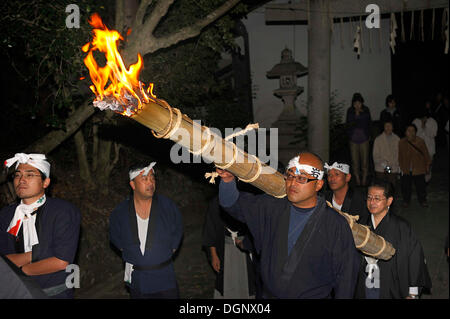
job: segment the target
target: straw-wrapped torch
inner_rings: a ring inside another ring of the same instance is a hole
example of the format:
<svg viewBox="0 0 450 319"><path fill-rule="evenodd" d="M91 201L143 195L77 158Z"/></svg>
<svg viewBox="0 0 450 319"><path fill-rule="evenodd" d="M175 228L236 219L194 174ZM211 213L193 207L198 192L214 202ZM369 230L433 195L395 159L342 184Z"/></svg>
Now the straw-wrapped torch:
<svg viewBox="0 0 450 319"><path fill-rule="evenodd" d="M92 15L90 22L94 27L94 39L83 47L83 51L88 53L84 61L89 70L90 76L93 83L90 88L96 95L93 105L101 109L109 109L131 118L152 130L153 135L158 138L170 139L186 148L195 155L201 156L206 160L212 162L218 167L229 171L242 181L250 183L270 195L280 198L286 196L284 177L273 168L261 162L256 156L246 153L227 138L225 139L211 131L210 129L195 122L176 108L173 108L163 100L157 98L152 92L152 83L146 90L138 79L140 70L142 66L142 58L138 54L138 62L126 68L120 54L117 49L117 41L122 38L117 31L107 29L97 15ZM353 233L356 247L365 253L380 259L389 259L396 252L392 245L363 226L356 223L354 219L341 212L348 221ZM104 67L99 67L93 57L95 49L105 54L107 62ZM109 81L109 87L104 88Z"/></svg>

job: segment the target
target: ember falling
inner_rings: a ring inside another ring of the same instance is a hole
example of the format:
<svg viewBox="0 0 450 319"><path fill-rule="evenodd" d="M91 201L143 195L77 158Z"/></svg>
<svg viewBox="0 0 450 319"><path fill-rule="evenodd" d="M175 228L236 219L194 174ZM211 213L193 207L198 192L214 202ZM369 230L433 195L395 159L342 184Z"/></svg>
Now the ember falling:
<svg viewBox="0 0 450 319"><path fill-rule="evenodd" d="M94 37L92 41L84 45L82 50L88 53L84 61L88 69L93 83L90 87L96 97L93 104L102 110L109 109L133 119L152 130L155 137L170 139L191 151L193 153L215 163L217 167L228 170L241 180L251 184L272 196L282 198L286 196L285 183L283 176L273 168L259 161L257 157L249 154L239 148L233 143L226 140L210 131L207 127L199 125L176 108L172 108L166 101L157 98L152 92L153 86L152 82L145 90L145 85L139 81L139 73L143 66L142 56L138 55L138 61L127 69L117 48L117 42L123 38L116 30L108 30L98 15L94 14L91 18L90 23L94 28ZM364 253L385 260L390 259L395 253L395 249L381 237L372 232L368 228L357 223L348 214L336 211L345 217L351 228L356 247ZM95 50L105 53L106 62L105 67L99 67L93 56ZM187 132L188 138L183 138L182 132Z"/></svg>

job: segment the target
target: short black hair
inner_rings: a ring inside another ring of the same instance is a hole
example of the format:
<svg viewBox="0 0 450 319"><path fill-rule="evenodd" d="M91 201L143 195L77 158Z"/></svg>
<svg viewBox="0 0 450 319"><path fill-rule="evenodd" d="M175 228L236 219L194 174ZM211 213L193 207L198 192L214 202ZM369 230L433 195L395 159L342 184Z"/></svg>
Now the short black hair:
<svg viewBox="0 0 450 319"><path fill-rule="evenodd" d="M352 104L357 101L362 102L360 103L364 103L364 100L361 94L357 92L358 93L354 93L352 99Z"/></svg>
<svg viewBox="0 0 450 319"><path fill-rule="evenodd" d="M350 161L344 158L338 157L334 157L336 158L331 158L329 162L327 163L330 165L331 165L335 162L339 163L340 164L345 164L349 166L351 166L351 165Z"/></svg>
<svg viewBox="0 0 450 319"><path fill-rule="evenodd" d="M390 198L390 197L394 198L394 194L395 194L393 185L390 182L380 179L375 178L371 183L368 188L374 187L383 189L383 192L386 198Z"/></svg>
<svg viewBox="0 0 450 319"><path fill-rule="evenodd" d="M411 123L405 128L407 129L409 127L413 127L414 128L416 133L417 133L417 129L418 130L416 125L412 123Z"/></svg>
<svg viewBox="0 0 450 319"><path fill-rule="evenodd" d="M389 102L394 101L396 102L396 97L395 99L394 95L390 94L386 97L385 104L387 108Z"/></svg>
<svg viewBox="0 0 450 319"><path fill-rule="evenodd" d="M41 176L41 179L44 181L47 177L42 171L38 169L39 172Z"/></svg>

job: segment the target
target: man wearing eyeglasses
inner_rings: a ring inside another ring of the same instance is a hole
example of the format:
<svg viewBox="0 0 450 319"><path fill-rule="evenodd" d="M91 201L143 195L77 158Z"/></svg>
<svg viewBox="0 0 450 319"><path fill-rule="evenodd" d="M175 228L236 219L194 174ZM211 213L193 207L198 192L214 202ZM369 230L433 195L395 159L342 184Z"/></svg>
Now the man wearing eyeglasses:
<svg viewBox="0 0 450 319"><path fill-rule="evenodd" d="M54 298L73 298L73 288L67 288L66 279L69 274L65 270L74 260L78 244L81 217L79 210L71 203L55 198L46 197L45 191L50 184L50 165L44 154L30 154L18 153L12 158L8 159L5 163L6 168L16 164L13 183L16 194L21 200L19 204L10 205L0 210L0 254L4 255L27 275L32 276L43 290L47 296Z"/></svg>
<svg viewBox="0 0 450 319"><path fill-rule="evenodd" d="M247 224L254 238L257 251L261 255L260 267L264 289L263 298L353 298L359 264L358 255L350 228L344 218L327 205L323 197L317 195L323 184L323 162L317 155L307 152L303 152L290 161L285 175L286 197L281 199L272 197L266 194L254 195L237 190L234 177L231 173L221 170L217 170L222 179L219 188L219 199L221 204L228 213Z"/></svg>
<svg viewBox="0 0 450 319"><path fill-rule="evenodd" d="M181 214L173 201L163 195L155 193L156 183L154 166L157 162L153 162L148 165L140 162L129 169L129 182L133 195L121 203L115 208L110 217L110 239L114 246L121 251L122 258L125 262L125 273L124 280L129 288L132 299L173 299L180 298L173 265L172 254L178 249L182 236L183 231Z"/></svg>
<svg viewBox="0 0 450 319"><path fill-rule="evenodd" d="M370 256L362 256L355 297L363 299L418 299L424 287L430 289L432 285L427 267L422 246L408 221L396 215L391 208L394 201L394 190L392 184L383 180L374 180L368 189L367 206L370 213L365 220L360 220L361 224L367 225L373 232L389 241L396 249L394 256L388 260L379 260Z"/></svg>

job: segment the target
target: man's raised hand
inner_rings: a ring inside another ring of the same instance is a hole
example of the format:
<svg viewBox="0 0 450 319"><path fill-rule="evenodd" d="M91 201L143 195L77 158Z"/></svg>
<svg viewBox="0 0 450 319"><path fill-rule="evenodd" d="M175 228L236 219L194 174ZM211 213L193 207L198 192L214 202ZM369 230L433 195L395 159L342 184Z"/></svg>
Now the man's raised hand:
<svg viewBox="0 0 450 319"><path fill-rule="evenodd" d="M235 179L234 175L229 172L228 171L217 168L216 167L216 171L218 174L222 179L225 183L228 183Z"/></svg>

